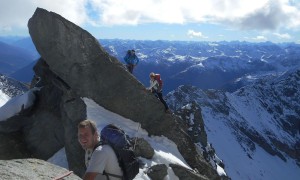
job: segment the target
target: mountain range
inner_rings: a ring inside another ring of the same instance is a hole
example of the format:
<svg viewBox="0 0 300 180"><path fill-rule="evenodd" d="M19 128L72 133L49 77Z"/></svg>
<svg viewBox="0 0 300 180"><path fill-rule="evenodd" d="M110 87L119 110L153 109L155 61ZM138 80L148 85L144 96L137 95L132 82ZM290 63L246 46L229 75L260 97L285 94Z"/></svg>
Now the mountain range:
<svg viewBox="0 0 300 180"><path fill-rule="evenodd" d="M300 45L292 43L277 44L269 42L260 43L238 42L191 42L169 41L99 40L105 52L96 52L97 47L96 42L87 40L83 42L96 48L85 49L72 41L72 47L78 50L57 48L55 52L69 53L73 58L50 52L49 48L44 49L43 59L35 62L37 54L30 37L13 41L6 40L0 44L3 49L0 54L0 58L10 57L8 62L14 62L9 71L3 67L0 71L7 75L18 74L17 80L24 81L20 79L26 77L28 83L33 77L32 67L36 65L36 74L42 77L45 88L38 92L40 102L33 111L27 112L26 118L38 123L41 116L45 124L58 128L56 135L49 129L42 132L38 131L40 124L33 124L29 127L37 131L29 131L28 127L21 130L29 134L27 138L34 141L30 144L31 149L35 153L44 158L63 146L70 150L76 137L72 128L74 117L79 122L79 117L84 116L81 97L88 96L104 107L140 123L152 133L156 134L170 123L172 118L159 111L156 99L142 91L141 83L147 87L150 72L161 73L164 84L164 94L168 93L166 99L170 107L174 112L173 117L179 118L182 122L177 122L183 129L188 129L179 133L189 134L190 139L197 145L199 153L216 169L223 167L229 177L235 180L242 179L297 179L300 175L300 103L300 70L299 65ZM123 63L123 57L128 49L135 49L140 61L134 72L133 76L128 75L117 60ZM172 134L177 132L175 127L169 127L172 133L164 132L168 136L176 141L185 157L194 165L198 165L186 150L191 150L185 144L181 144L179 136ZM34 133L47 133L53 147L49 148L49 144L40 145ZM82 174L82 167L77 164L75 160L78 154L67 154L67 156L72 157L69 163ZM39 29L37 26L35 35L39 42L47 44L44 40L51 41L50 37L38 35ZM6 85L0 87L3 93L12 96L22 93L21 91L5 90ZM1 85L7 83L7 77L2 75L0 79ZM68 131L73 133L72 139L61 135ZM210 173L204 175L210 177L215 177L215 172ZM84 60L92 62L83 65L79 65ZM70 42L59 39L61 43L70 44ZM81 54L89 55L93 59L89 59ZM166 124L159 121L162 116ZM57 124L51 124L54 118ZM22 57L29 57L29 62ZM125 90L120 93L117 88ZM93 78L92 83L87 78ZM156 110L160 113L151 113ZM153 118L149 121L146 117ZM79 79L85 76L85 80ZM58 126L64 123L68 125ZM131 102L136 102L137 106ZM145 99L149 100L146 104Z"/></svg>
<svg viewBox="0 0 300 180"><path fill-rule="evenodd" d="M0 73L15 79L19 81L25 82L27 83L31 81L33 73L32 69L33 65L30 65L35 61L36 61L39 56L32 42L31 38L27 37L28 38L20 37L0 37Z"/></svg>
<svg viewBox="0 0 300 180"><path fill-rule="evenodd" d="M181 85L190 85L198 87L202 89L217 89L232 92L244 86L252 83L256 80L268 76L278 76L293 67L300 67L300 45L293 43L285 43L277 44L270 42L259 43L241 42L237 41L229 42L198 42L176 41L148 41L124 40L116 39L114 40L100 39L99 42L108 53L117 58L120 62L124 63L123 59L128 49L135 49L140 61L139 65L134 69L134 74L140 82L146 86L149 86L149 73L152 72L160 73L164 83L164 93L166 94ZM34 63L32 58L32 62L27 62L25 66L14 71L10 76L20 81L29 82L33 75L32 67ZM37 52L32 42L31 38L24 38L14 42L13 45L17 48L21 48L30 51L32 56L37 57ZM0 71L0 73L7 74L7 73Z"/></svg>
<svg viewBox="0 0 300 180"><path fill-rule="evenodd" d="M250 85L243 87L232 93L226 92L219 90L203 90L194 86L181 86L177 89L169 93L166 98L169 105L175 112L179 112L189 104L195 103L199 108L194 108L187 117L185 121L191 130L191 134L199 136L199 130L201 126L191 122L191 117L194 118L191 114L200 113L203 120L207 137L207 141L212 144L216 153L223 161L227 174L233 179L293 179L297 179L300 175L300 106L300 69L295 69L287 72L280 76L276 77L261 78L256 82ZM201 139L197 138L194 143L201 143ZM202 148L208 145L202 143Z"/></svg>
<svg viewBox="0 0 300 180"><path fill-rule="evenodd" d="M238 42L190 42L168 41L144 41L110 40L100 40L100 44L112 55L122 61L127 50L131 48L136 50L136 53L141 61L134 71L135 76L145 85L148 85L149 73L152 72L160 73L165 83L164 89L166 93L177 88L179 85L192 85L204 89L221 89L227 91L232 92L243 86L252 82L261 77L272 75L279 75L293 67L300 65L300 45L292 43L276 44L269 42L260 43Z"/></svg>

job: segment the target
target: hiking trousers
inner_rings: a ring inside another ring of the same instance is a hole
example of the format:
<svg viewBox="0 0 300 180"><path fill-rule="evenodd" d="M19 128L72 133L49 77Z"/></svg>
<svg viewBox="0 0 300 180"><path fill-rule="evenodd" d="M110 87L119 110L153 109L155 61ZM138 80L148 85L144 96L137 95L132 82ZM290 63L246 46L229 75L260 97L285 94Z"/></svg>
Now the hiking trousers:
<svg viewBox="0 0 300 180"><path fill-rule="evenodd" d="M133 73L134 65L132 64L128 64L126 65L128 70L131 74Z"/></svg>
<svg viewBox="0 0 300 180"><path fill-rule="evenodd" d="M163 104L165 108L165 110L168 110L169 109L167 104L163 98L162 96L162 92L155 92L157 91L154 92L155 94Z"/></svg>

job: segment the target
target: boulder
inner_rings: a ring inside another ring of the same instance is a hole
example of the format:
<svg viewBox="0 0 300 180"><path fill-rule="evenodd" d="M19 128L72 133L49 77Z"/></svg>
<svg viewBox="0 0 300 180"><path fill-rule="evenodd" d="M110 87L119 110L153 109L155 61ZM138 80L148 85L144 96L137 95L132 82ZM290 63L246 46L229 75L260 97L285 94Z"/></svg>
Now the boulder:
<svg viewBox="0 0 300 180"><path fill-rule="evenodd" d="M167 174L168 167L164 164L158 164L153 166L152 166L148 169L147 174L152 180L163 180L165 178L168 173Z"/></svg>
<svg viewBox="0 0 300 180"><path fill-rule="evenodd" d="M171 167L177 177L179 177L180 180L208 180L211 178L208 178L197 173L196 172L179 165L175 164L170 164L169 166Z"/></svg>
<svg viewBox="0 0 300 180"><path fill-rule="evenodd" d="M53 179L59 176L68 172L68 170L39 159L17 159L13 160L0 160L0 171L1 179L21 179L32 180L49 179ZM72 173L68 176L63 179L67 180L80 180L82 179Z"/></svg>
<svg viewBox="0 0 300 180"><path fill-rule="evenodd" d="M154 150L151 146L145 139L141 138L136 138L138 139L133 138L134 144L135 142L135 147L134 152L137 157L139 156L147 159L152 159L152 158L154 155Z"/></svg>

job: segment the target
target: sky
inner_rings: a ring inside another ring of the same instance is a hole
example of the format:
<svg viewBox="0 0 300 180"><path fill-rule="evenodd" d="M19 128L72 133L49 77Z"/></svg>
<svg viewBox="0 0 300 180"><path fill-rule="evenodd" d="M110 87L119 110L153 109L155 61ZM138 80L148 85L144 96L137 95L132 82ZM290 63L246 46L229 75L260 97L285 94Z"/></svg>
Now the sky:
<svg viewBox="0 0 300 180"><path fill-rule="evenodd" d="M86 30L98 39L120 39L143 40L168 40L191 41L239 41L262 42L266 41L279 42L293 42L300 43L300 0L75 0L0 0L0 36L29 36L27 25L29 19L33 14L36 8L39 7L57 13Z"/></svg>

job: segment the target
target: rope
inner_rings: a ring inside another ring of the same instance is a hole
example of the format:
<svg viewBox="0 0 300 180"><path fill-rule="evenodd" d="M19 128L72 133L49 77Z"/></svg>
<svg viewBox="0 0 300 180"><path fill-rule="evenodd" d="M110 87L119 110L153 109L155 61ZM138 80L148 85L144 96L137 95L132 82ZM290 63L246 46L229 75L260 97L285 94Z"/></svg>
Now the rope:
<svg viewBox="0 0 300 180"><path fill-rule="evenodd" d="M136 135L134 145L133 149L135 150L135 148L137 140L138 137ZM141 124L139 122L138 131L137 129L137 134L138 134Z"/></svg>

